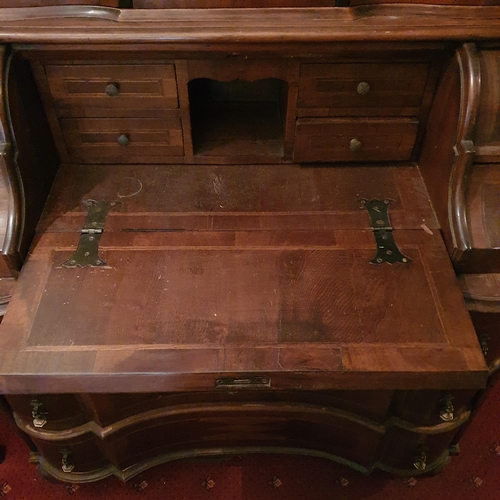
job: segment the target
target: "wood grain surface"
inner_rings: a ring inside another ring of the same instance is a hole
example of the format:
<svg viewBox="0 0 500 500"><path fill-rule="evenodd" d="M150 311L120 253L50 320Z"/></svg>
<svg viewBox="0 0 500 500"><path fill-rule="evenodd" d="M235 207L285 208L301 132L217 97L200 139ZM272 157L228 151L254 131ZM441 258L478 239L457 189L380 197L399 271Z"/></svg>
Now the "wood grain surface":
<svg viewBox="0 0 500 500"><path fill-rule="evenodd" d="M425 41L448 40L463 41L465 31L468 39L487 40L497 36L500 24L500 6L481 7L410 5L375 5L367 11L364 6L342 9L331 8L261 9L130 9L117 10L103 7L70 6L62 7L40 7L27 10L19 9L1 9L0 14L0 36L4 42L35 43L112 43L129 42L136 43L173 42L175 46L184 43L191 44L190 50L199 51L202 43L206 51L211 43L227 45L236 41L239 45L253 42L257 43L322 42L363 40L362 45L374 41Z"/></svg>
<svg viewBox="0 0 500 500"><path fill-rule="evenodd" d="M96 392L210 389L221 376L240 377L255 373L270 377L272 388L397 388L468 387L481 385L485 379L484 361L439 233L416 225L411 229L396 229L393 234L400 249L414 261L408 265L371 265L376 247L366 211L359 205L360 180L364 174L383 184L367 183L370 188L394 197L394 215L404 206L402 224L408 203L421 203L416 212L428 214L429 206L422 189L416 167L329 168L271 167L128 167L130 178L125 170L101 166L64 168L57 182L35 246L18 285L16 296L1 327L10 333L2 338L2 387L5 392L31 392L42 382L45 392L61 391L78 381L79 389ZM100 244L100 256L108 263L105 268L66 269L60 266L75 250L83 217L80 202L89 197L122 201L109 216ZM346 213L363 223L358 230L307 226L299 215L308 206L310 220L323 221ZM154 226L160 221L189 221L194 215L211 224L202 228ZM67 175L81 173L87 180L68 189ZM216 215L231 218L225 229L212 227ZM260 226L267 217L275 218L273 231ZM124 387L120 382L123 372L135 374ZM284 228L277 224L286 215L292 216ZM339 181L333 197L328 184ZM409 186L391 193L391 186Z"/></svg>

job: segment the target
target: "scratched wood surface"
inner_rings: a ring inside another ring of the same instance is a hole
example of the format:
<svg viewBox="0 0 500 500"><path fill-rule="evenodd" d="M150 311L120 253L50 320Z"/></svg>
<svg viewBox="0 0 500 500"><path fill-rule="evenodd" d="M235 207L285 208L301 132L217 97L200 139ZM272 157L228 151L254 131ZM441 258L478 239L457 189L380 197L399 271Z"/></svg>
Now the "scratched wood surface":
<svg viewBox="0 0 500 500"><path fill-rule="evenodd" d="M486 367L416 167L301 168L297 166L247 167L124 167L63 167L46 209L35 244L1 328L10 333L2 336L1 385L3 392L36 392L42 383L44 392L74 391L109 392L172 390L210 390L220 377L266 376L273 388L348 389L475 387L485 382ZM100 244L100 256L108 264L102 268L64 268L60 265L74 253L85 216L80 202L88 198L122 201L109 215ZM414 261L410 264L375 266L369 262L376 252L367 212L360 207L359 197L385 196L394 200L395 239L402 252ZM420 215L419 220L404 217L409 210ZM328 226L329 217L346 225ZM123 373L135 374L122 384Z"/></svg>

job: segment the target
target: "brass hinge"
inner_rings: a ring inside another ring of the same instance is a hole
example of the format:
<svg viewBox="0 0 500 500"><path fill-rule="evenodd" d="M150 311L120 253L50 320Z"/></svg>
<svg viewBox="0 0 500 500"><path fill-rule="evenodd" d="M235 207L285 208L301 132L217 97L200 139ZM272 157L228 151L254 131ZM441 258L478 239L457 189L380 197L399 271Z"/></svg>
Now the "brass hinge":
<svg viewBox="0 0 500 500"><path fill-rule="evenodd" d="M393 233L393 228L390 223L388 212L388 206L392 200L386 199L382 200L374 199L370 200L362 199L360 201L364 208L368 211L370 219L371 229L374 235L377 248L376 255L370 262L377 265L386 262L390 264L399 262L404 263L408 263L412 260L400 252L394 240Z"/></svg>
<svg viewBox="0 0 500 500"><path fill-rule="evenodd" d="M82 229L78 246L73 255L66 261L62 265L63 267L70 268L91 266L92 267L101 267L107 264L98 256L99 246L99 242L104 230L104 223L109 211L121 203L115 201L111 202L91 200L87 200L82 203L87 207L87 216L84 225Z"/></svg>

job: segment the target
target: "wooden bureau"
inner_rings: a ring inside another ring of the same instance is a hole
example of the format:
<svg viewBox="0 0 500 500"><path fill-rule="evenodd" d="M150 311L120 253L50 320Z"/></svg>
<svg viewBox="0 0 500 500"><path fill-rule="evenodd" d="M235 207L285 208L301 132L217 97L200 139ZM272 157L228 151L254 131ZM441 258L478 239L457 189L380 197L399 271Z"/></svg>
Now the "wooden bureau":
<svg viewBox="0 0 500 500"><path fill-rule="evenodd" d="M500 7L397 5L327 7L315 4L265 8L194 9L151 2L129 2L118 9L101 6L61 6L0 9L2 88L0 115L2 154L2 282L17 282L0 331L0 385L19 427L30 437L41 471L66 482L87 482L113 474L125 480L156 464L175 459L261 452L304 454L335 460L367 473L375 469L411 475L439 470L457 450L458 433L469 417L478 393L498 368L498 275L500 271L498 107Z"/></svg>

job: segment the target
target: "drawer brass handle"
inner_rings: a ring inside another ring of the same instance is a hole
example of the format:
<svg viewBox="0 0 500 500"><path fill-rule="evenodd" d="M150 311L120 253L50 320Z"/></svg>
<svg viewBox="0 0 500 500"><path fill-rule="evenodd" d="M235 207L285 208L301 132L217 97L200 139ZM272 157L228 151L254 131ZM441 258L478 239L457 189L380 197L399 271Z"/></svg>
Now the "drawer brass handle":
<svg viewBox="0 0 500 500"><path fill-rule="evenodd" d="M415 469L419 471L423 471L426 470L427 466L427 456L426 452L428 448L422 445L420 446L419 446L414 457L414 460L413 465Z"/></svg>
<svg viewBox="0 0 500 500"><path fill-rule="evenodd" d="M126 134L122 134L118 137L117 141L118 145L122 146L126 146L131 142Z"/></svg>
<svg viewBox="0 0 500 500"><path fill-rule="evenodd" d="M105 92L108 96L113 97L117 96L119 93L119 85L116 83L110 83L106 86L105 91Z"/></svg>
<svg viewBox="0 0 500 500"><path fill-rule="evenodd" d="M442 398L440 402L440 419L446 422L452 421L454 418L454 407L452 401L455 398L450 394L448 394Z"/></svg>
<svg viewBox="0 0 500 500"><path fill-rule="evenodd" d="M74 466L71 462L69 456L70 456L70 452L68 450L64 449L60 451L62 455L61 467L62 471L66 473L70 473L74 470Z"/></svg>
<svg viewBox="0 0 500 500"><path fill-rule="evenodd" d="M362 81L364 82L360 82L357 87L357 93L361 95L365 95L370 91L370 87L369 83Z"/></svg>
<svg viewBox="0 0 500 500"><path fill-rule="evenodd" d="M354 152L359 151L361 148L362 144L357 138L353 138L350 142L350 150Z"/></svg>
<svg viewBox="0 0 500 500"><path fill-rule="evenodd" d="M35 428L40 428L44 427L47 422L47 417L46 419L47 412L42 412L43 403L35 399L30 402L30 404L32 411L33 424Z"/></svg>

